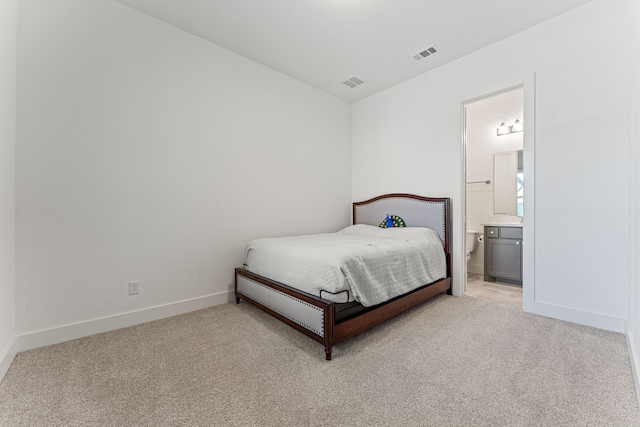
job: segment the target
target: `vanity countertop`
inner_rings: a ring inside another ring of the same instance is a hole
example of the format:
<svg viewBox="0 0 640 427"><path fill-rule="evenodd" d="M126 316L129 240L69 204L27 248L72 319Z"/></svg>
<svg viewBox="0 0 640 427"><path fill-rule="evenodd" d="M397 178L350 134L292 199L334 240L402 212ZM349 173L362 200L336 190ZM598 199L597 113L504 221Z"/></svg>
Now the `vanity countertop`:
<svg viewBox="0 0 640 427"><path fill-rule="evenodd" d="M501 222L485 222L480 224L483 226L493 226L512 227L523 227L523 223L519 223Z"/></svg>

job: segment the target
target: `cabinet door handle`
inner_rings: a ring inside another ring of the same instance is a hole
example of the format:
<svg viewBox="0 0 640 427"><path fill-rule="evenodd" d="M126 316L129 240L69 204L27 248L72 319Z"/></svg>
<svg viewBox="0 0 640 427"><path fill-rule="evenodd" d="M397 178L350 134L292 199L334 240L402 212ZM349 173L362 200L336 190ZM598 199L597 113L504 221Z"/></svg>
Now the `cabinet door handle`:
<svg viewBox="0 0 640 427"><path fill-rule="evenodd" d="M521 242L517 241L516 244L519 245L520 243Z"/></svg>

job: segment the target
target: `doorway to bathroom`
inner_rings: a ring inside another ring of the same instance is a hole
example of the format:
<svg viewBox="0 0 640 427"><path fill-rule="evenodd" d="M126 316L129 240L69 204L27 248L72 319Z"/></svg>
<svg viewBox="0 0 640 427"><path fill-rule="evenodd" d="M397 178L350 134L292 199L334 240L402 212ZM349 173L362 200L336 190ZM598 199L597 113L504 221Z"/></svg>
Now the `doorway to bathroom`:
<svg viewBox="0 0 640 427"><path fill-rule="evenodd" d="M465 291L466 295L523 308L523 234L524 206L526 186L524 168L524 88L520 87L493 94L464 104L464 143L465 175L464 179L465 209Z"/></svg>

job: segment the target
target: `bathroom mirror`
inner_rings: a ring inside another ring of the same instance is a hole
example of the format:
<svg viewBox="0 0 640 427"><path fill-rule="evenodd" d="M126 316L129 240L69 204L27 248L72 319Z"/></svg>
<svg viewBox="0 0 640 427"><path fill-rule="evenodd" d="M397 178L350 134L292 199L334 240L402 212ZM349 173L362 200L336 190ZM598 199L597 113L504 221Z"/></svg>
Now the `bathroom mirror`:
<svg viewBox="0 0 640 427"><path fill-rule="evenodd" d="M517 153L518 163L517 163L516 186L516 215L522 217L524 216L524 179L523 156L523 150L518 150Z"/></svg>
<svg viewBox="0 0 640 427"><path fill-rule="evenodd" d="M524 175L522 150L499 153L494 154L494 215L500 215L523 216L524 192Z"/></svg>

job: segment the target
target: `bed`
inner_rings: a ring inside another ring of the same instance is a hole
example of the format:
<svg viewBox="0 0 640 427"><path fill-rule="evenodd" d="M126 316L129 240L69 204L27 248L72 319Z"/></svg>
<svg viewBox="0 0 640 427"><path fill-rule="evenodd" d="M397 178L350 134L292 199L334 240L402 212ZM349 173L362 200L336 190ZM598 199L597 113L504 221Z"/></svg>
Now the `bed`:
<svg viewBox="0 0 640 427"><path fill-rule="evenodd" d="M405 230L396 227L388 233L400 236L398 240L417 241L430 232L441 246L442 261L444 265L422 276L406 278L410 283L396 291L397 284L388 287L391 291L385 290L385 286L377 287L372 297L357 289L356 281L345 264L338 267L336 276L348 277L347 283L329 284L323 286L312 284L312 276L325 277L333 272L326 266L324 273L303 275L306 270L298 271L297 263L293 269L284 263L282 267L276 262L281 255L262 255L262 264L253 261L249 256L254 246L260 246L266 239L260 239L247 245L244 267L235 269L235 292L236 304L244 300L324 345L326 360L331 360L334 345L344 341L397 315L443 292L451 293L450 200L446 198L433 198L407 194L386 194L366 201L353 203L353 226L334 234L347 234L347 240L369 239L370 234L386 233L381 226L407 226ZM325 243L326 235L308 236L311 240L309 249L315 258L317 249ZM381 280L395 281L396 275L375 271L368 276ZM297 240L283 238L284 247L299 244ZM390 241L388 251L395 252L397 241ZM373 264L379 264L381 259L374 258ZM362 259L360 253L355 258ZM423 279L426 283L416 282Z"/></svg>

